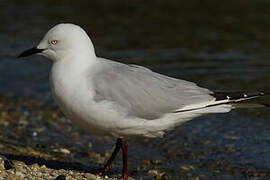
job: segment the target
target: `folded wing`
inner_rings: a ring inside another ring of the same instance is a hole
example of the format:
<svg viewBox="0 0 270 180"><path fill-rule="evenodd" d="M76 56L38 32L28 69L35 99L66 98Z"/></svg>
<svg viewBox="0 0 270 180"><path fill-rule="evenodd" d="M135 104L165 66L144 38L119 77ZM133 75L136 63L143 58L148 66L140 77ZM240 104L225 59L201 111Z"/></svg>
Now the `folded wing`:
<svg viewBox="0 0 270 180"><path fill-rule="evenodd" d="M133 116L146 119L155 119L160 117L166 113L172 113L187 106L199 104L203 104L206 102L213 101L216 99L211 95L211 91L207 89L199 87L194 83L165 76L154 72L146 68L140 66L123 64L104 59L100 59L101 67L92 79L94 80L95 94L95 100L99 102L104 101L109 101L126 110L128 116Z"/></svg>

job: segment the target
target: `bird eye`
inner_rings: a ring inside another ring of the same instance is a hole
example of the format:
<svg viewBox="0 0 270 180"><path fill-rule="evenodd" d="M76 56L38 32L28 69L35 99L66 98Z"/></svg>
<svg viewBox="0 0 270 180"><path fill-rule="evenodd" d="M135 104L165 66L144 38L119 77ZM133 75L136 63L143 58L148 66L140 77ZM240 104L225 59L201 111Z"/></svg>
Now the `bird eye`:
<svg viewBox="0 0 270 180"><path fill-rule="evenodd" d="M53 45L57 44L58 41L56 40L52 40L50 43Z"/></svg>

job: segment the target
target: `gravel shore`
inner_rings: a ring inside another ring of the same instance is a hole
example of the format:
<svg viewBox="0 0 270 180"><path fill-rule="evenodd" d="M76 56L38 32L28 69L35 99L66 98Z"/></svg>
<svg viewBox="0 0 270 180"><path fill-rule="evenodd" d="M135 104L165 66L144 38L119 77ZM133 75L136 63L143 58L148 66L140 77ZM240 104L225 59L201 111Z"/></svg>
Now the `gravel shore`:
<svg viewBox="0 0 270 180"><path fill-rule="evenodd" d="M0 157L0 179L7 180L53 180L51 179L60 180L73 180L77 179L88 180L100 180L107 179L109 180L114 178L108 178L107 176L103 177L92 175L94 174L86 173L82 173L70 170L64 170L62 169L58 170L47 168L45 164L41 166L36 163L31 165L26 165L24 162L15 160L11 161L7 159L4 157Z"/></svg>

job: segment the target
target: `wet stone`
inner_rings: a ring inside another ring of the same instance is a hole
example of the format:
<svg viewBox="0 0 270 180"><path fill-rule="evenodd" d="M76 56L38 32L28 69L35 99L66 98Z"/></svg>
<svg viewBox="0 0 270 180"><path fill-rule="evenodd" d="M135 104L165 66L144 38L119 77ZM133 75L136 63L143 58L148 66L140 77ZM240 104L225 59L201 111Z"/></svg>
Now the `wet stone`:
<svg viewBox="0 0 270 180"><path fill-rule="evenodd" d="M60 175L56 177L55 180L66 180L66 176L64 175Z"/></svg>
<svg viewBox="0 0 270 180"><path fill-rule="evenodd" d="M8 160L4 160L4 164L5 170L8 170L14 168L12 162Z"/></svg>
<svg viewBox="0 0 270 180"><path fill-rule="evenodd" d="M142 160L142 164L143 166L147 166L151 164L150 160Z"/></svg>
<svg viewBox="0 0 270 180"><path fill-rule="evenodd" d="M158 165L162 164L162 161L160 160L151 160L151 163L154 165Z"/></svg>
<svg viewBox="0 0 270 180"><path fill-rule="evenodd" d="M22 172L16 172L15 174L18 176L23 177L26 175Z"/></svg>
<svg viewBox="0 0 270 180"><path fill-rule="evenodd" d="M65 154L70 154L70 151L69 150L64 148L60 148L60 152L64 153Z"/></svg>
<svg viewBox="0 0 270 180"><path fill-rule="evenodd" d="M88 179L89 180L96 180L97 178L97 176L93 174L87 173L86 173L82 176Z"/></svg>

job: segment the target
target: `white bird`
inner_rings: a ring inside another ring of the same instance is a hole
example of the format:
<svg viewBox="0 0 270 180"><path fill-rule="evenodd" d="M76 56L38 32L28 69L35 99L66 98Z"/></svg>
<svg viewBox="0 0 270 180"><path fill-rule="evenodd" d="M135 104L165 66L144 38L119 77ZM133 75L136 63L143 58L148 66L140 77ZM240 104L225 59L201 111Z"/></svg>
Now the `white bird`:
<svg viewBox="0 0 270 180"><path fill-rule="evenodd" d="M73 24L66 23L64 24L58 24L48 31L39 44L35 47L21 53L18 57L28 56L34 54L42 55L53 61L53 65L50 74L50 85L53 97L65 115L69 118L83 130L90 133L112 136L117 138L116 147L112 155L104 167L93 172L100 175L109 170L117 153L121 148L123 155L123 169L121 179L127 180L129 175L127 165L127 147L125 138L130 137L162 137L164 133L172 128L196 117L209 113L220 113L229 112L238 102L252 98L269 94L269 92L261 92L250 94L239 92L230 93L214 92L198 86L194 83L161 75L141 66L124 64L96 56L92 42L85 31L80 27Z"/></svg>

